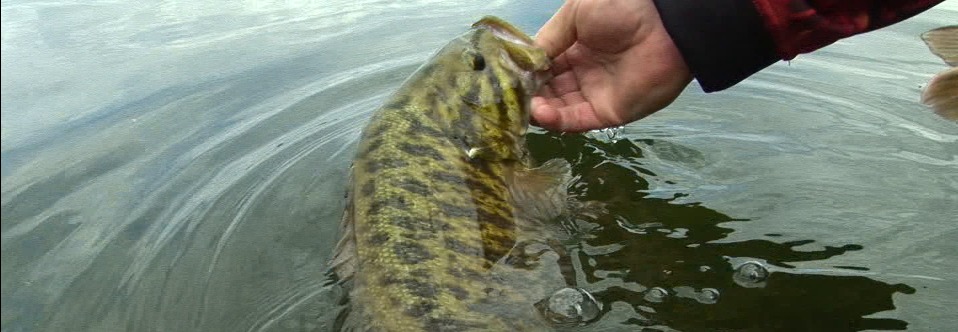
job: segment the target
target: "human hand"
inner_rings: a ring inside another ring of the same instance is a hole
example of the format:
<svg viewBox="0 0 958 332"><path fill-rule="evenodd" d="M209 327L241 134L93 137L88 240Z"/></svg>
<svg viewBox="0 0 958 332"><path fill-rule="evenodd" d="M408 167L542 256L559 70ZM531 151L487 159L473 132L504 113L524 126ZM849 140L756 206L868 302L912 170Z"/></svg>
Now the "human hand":
<svg viewBox="0 0 958 332"><path fill-rule="evenodd" d="M580 132L622 125L645 117L669 105L691 81L692 77L687 65L663 25L656 8L651 0L616 1L612 0L568 0L538 32L535 42L554 60L552 71L554 78L546 84L532 100L532 120L539 126L554 131Z"/></svg>

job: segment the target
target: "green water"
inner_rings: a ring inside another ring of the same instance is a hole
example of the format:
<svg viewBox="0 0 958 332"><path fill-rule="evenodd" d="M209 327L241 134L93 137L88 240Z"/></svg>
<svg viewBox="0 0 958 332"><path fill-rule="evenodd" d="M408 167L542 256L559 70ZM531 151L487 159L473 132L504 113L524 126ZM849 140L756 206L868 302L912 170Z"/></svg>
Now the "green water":
<svg viewBox="0 0 958 332"><path fill-rule="evenodd" d="M376 107L424 58L483 14L498 15L533 33L560 4L529 1L460 3L364 1L201 3L174 1L151 3L5 1L2 6L2 331L244 331L329 330L339 309L339 290L326 282L326 260L335 244L349 162L362 126ZM608 213L565 220L577 281L603 304L602 316L583 330L804 331L885 330L948 331L958 324L958 285L958 126L942 120L917 102L922 86L946 65L929 53L917 35L926 30L954 22L958 7L951 1L904 23L841 42L788 63L780 63L725 92L703 95L695 84L667 110L625 128L582 135L530 134L529 141L535 158L566 158L579 178L571 188L577 198L606 202ZM760 267L751 280L741 267Z"/></svg>

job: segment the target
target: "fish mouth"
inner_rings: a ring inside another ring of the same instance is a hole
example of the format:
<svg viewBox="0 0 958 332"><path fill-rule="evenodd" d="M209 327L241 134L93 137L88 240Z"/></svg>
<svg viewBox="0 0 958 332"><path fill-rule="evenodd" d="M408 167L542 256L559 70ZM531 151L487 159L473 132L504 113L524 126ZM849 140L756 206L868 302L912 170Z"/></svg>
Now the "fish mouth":
<svg viewBox="0 0 958 332"><path fill-rule="evenodd" d="M493 32L497 37L510 42L525 46L533 46L534 42L532 38L511 24L495 16L485 16L471 26L474 28L485 28Z"/></svg>
<svg viewBox="0 0 958 332"><path fill-rule="evenodd" d="M543 78L548 79L541 73L548 70L551 66L551 61L542 49L536 46L533 39L516 27L506 21L494 16L486 16L481 19L472 25L473 29L480 29L490 32L494 37L500 41L503 50L511 61L511 63L537 80L544 81Z"/></svg>

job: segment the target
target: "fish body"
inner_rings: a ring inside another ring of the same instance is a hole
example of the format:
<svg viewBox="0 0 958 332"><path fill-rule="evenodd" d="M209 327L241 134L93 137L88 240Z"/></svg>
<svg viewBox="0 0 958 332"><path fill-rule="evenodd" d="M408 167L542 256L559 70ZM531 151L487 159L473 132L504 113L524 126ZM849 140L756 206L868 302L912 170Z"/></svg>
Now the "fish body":
<svg viewBox="0 0 958 332"><path fill-rule="evenodd" d="M952 68L938 74L928 83L922 94L922 102L932 107L936 113L947 119L958 121L958 66L958 30L958 25L936 28L922 34L922 38L933 53L941 58Z"/></svg>
<svg viewBox="0 0 958 332"><path fill-rule="evenodd" d="M349 310L342 328L351 330L402 331L530 330L538 324L530 313L538 295L528 292L543 280L516 280L539 276L502 263L515 255L524 230L537 221L553 218L563 212L570 166L563 160L551 160L532 170L523 139L529 123L529 100L542 82L550 63L544 52L532 46L532 39L499 18L487 17L475 23L470 31L448 43L419 69L384 103L365 128L353 163L341 239L333 259L334 272L349 285Z"/></svg>

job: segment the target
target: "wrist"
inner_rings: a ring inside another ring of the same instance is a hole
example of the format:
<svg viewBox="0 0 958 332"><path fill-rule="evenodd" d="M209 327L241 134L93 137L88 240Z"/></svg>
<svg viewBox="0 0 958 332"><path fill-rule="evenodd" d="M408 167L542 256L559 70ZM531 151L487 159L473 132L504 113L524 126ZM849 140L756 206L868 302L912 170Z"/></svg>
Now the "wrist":
<svg viewBox="0 0 958 332"><path fill-rule="evenodd" d="M705 1L683 0L653 0L665 29L681 55L691 74L697 80L704 91L709 92L722 90L734 85L778 60L773 43L756 8L750 0L715 0Z"/></svg>

